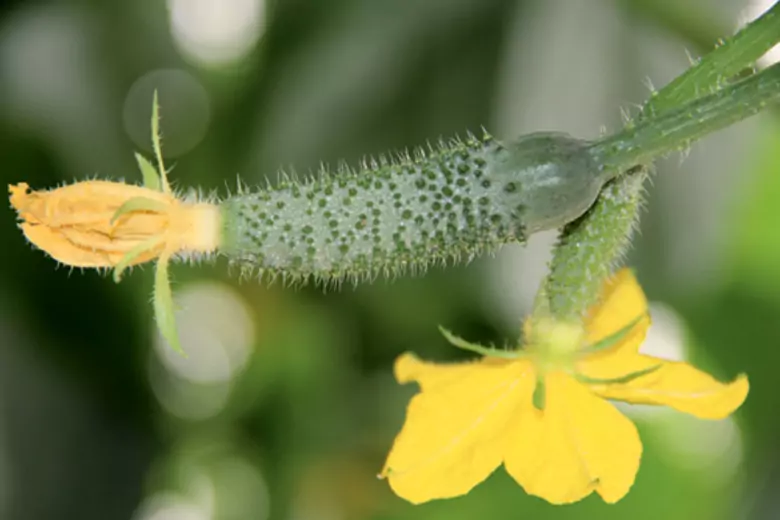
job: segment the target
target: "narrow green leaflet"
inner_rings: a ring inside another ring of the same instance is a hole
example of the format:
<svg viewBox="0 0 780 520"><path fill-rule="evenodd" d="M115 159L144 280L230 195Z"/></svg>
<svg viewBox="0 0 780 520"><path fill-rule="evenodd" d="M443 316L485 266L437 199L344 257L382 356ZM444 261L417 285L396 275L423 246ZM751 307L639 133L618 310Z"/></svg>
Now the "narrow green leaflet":
<svg viewBox="0 0 780 520"><path fill-rule="evenodd" d="M114 268L113 275L113 279L118 284L121 280L122 274L133 261L145 252L150 250L157 246L163 242L163 237L155 236L137 245L124 255Z"/></svg>
<svg viewBox="0 0 780 520"><path fill-rule="evenodd" d="M168 272L168 267L169 255L164 253L157 262L156 267L154 289L153 303L156 319L162 335L172 348L177 352L186 357L188 357L181 346L175 321L174 305Z"/></svg>
<svg viewBox="0 0 780 520"><path fill-rule="evenodd" d="M141 171L144 183L144 187L156 191L161 191L161 183L159 174L157 170L151 162L139 153L135 153L135 158Z"/></svg>
<svg viewBox="0 0 780 520"><path fill-rule="evenodd" d="M485 356L496 357L508 359L518 359L524 354L518 350L512 350L500 349L493 347L487 347L477 344L471 343L453 334L443 327L439 326L439 330L452 345L458 348L479 354Z"/></svg>
<svg viewBox="0 0 780 520"><path fill-rule="evenodd" d="M591 354L608 349L622 341L645 316L645 314L634 319L630 323L609 336L597 342L583 348L580 352L584 354Z"/></svg>
<svg viewBox="0 0 780 520"><path fill-rule="evenodd" d="M576 379L582 383L595 385L602 384L606 385L611 384L624 384L632 381L638 378L649 374L656 371L661 368L662 364L658 364L649 368L633 372L621 377L606 379L593 378L580 374L576 374Z"/></svg>
<svg viewBox="0 0 780 520"><path fill-rule="evenodd" d="M169 194L171 190L167 177L167 172L164 165L161 147L161 137L159 124L160 114L158 96L157 90L154 90L153 101L151 125L152 138L153 146L158 166L160 178L162 182L162 191Z"/></svg>
<svg viewBox="0 0 780 520"><path fill-rule="evenodd" d="M144 197L133 197L125 202L119 207L111 218L110 223L114 224L118 218L125 214L135 211L164 212L168 207L165 203Z"/></svg>

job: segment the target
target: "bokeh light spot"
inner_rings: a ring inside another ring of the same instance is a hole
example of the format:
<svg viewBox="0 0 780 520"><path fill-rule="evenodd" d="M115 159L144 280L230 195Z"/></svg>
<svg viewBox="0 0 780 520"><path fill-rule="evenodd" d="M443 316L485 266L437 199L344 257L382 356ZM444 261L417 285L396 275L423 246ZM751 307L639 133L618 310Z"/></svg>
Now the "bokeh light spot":
<svg viewBox="0 0 780 520"><path fill-rule="evenodd" d="M265 520L270 515L270 497L266 482L261 473L256 467L242 457L227 457L215 464L212 470L212 477L217 493L217 500L216 507L219 518L227 520L243 520L250 513L252 519Z"/></svg>
<svg viewBox="0 0 780 520"><path fill-rule="evenodd" d="M173 375L197 383L211 384L230 381L246 362L255 338L255 329L248 307L240 294L228 285L215 282L199 282L183 288L175 295L177 307L176 317L181 343L188 356L182 356L169 347L160 335L156 335L155 348L162 363Z"/></svg>
<svg viewBox="0 0 780 520"><path fill-rule="evenodd" d="M230 382L221 382L206 384L193 382L176 376L161 365L158 359L152 358L149 364L149 380L153 392L164 409L174 416L187 420L196 421L205 420L215 416L223 410L230 396L231 386Z"/></svg>
<svg viewBox="0 0 780 520"><path fill-rule="evenodd" d="M663 452L669 464L684 472L696 473L698 479L718 487L726 486L734 482L743 460L743 447L742 434L738 425L732 417L717 421L700 420L694 417L667 409L665 413L656 416L647 426L648 438L653 438L663 448Z"/></svg>
<svg viewBox="0 0 780 520"><path fill-rule="evenodd" d="M264 28L265 0L232 0L228 2L221 0L167 0L170 16L170 29L175 42L181 52L187 57L205 65L215 66L237 61L249 52L258 40Z"/></svg>
<svg viewBox="0 0 780 520"><path fill-rule="evenodd" d="M153 93L157 89L160 105L160 125L163 142L162 152L167 157L176 157L187 153L201 142L207 130L210 118L210 103L207 91L195 77L186 71L177 69L162 69L149 72L136 80L129 90L124 103L123 116L125 130L137 148L147 153L152 152L152 143L150 127Z"/></svg>
<svg viewBox="0 0 780 520"><path fill-rule="evenodd" d="M740 29L760 16L771 8L775 4L776 0L749 0L747 5L738 18L737 25ZM780 45L775 45L763 56L758 61L759 68L765 68L779 61L780 61Z"/></svg>
<svg viewBox="0 0 780 520"><path fill-rule="evenodd" d="M671 361L686 361L686 356L684 327L682 320L673 308L658 302L649 302L649 310L652 321L645 340L640 348L640 352L647 355ZM659 415L669 412L667 408L658 406L646 405L636 405L623 402L616 402L615 405L625 414L634 418Z"/></svg>
<svg viewBox="0 0 780 520"><path fill-rule="evenodd" d="M210 520L213 518L211 512L199 505L178 494L172 493L162 493L152 496L143 502L134 515L132 520Z"/></svg>
<svg viewBox="0 0 780 520"><path fill-rule="evenodd" d="M640 349L641 353L673 361L684 361L686 356L684 326L682 320L674 309L664 304L657 302L652 302L648 304L652 322L645 340Z"/></svg>

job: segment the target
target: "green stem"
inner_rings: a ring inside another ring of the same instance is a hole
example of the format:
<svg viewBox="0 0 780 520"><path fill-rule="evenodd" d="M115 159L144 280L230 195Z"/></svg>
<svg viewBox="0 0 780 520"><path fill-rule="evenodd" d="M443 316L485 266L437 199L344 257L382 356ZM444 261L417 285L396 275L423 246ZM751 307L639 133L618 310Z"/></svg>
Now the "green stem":
<svg viewBox="0 0 780 520"><path fill-rule="evenodd" d="M780 64L775 64L767 69L678 108L669 109L627 128L623 131L598 141L590 149L597 163L608 169L624 170L634 164L644 164L658 156L678 148L686 147L690 142L756 114L768 105L780 99Z"/></svg>
<svg viewBox="0 0 780 520"><path fill-rule="evenodd" d="M677 106L716 90L733 77L746 69L753 67L755 62L780 41L780 2L777 2L767 11L717 48L712 51L695 65L679 76L659 91L646 104L642 114L651 114Z"/></svg>
<svg viewBox="0 0 780 520"><path fill-rule="evenodd" d="M555 249L549 273L542 286L542 297L537 299L534 315L551 315L560 320L578 322L586 311L597 299L604 281L610 275L629 245L632 232L636 226L638 210L642 202L642 186L646 176L644 168L640 167L608 183L603 189L597 201L584 216L564 227Z"/></svg>
<svg viewBox="0 0 780 520"><path fill-rule="evenodd" d="M542 285L534 313L549 313L561 320L580 320L589 307L597 301L602 284L622 257L638 220L644 182L650 171L646 164L655 157L652 150L673 149L704 134L732 123L761 109L770 99L777 99L778 71L776 66L730 86L725 86L735 75L752 66L758 58L780 41L780 2L651 97L634 123L630 123L624 131L600 141L591 148L593 156L601 159L608 168L624 168L627 173L608 183L587 213L565 227L554 251L549 274ZM683 140L674 146L674 138ZM633 160L638 166L630 167Z"/></svg>

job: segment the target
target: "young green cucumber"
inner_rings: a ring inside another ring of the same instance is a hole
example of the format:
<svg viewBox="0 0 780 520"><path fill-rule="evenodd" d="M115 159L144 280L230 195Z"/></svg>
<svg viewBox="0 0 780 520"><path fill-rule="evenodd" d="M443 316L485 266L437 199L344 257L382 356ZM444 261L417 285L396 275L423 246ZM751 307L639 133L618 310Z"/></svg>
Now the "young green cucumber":
<svg viewBox="0 0 780 520"><path fill-rule="evenodd" d="M780 101L780 63L713 93L657 114L612 135L591 143L558 133L533 133L506 145L488 136L440 145L439 149L375 163L359 172L346 170L333 177L324 174L306 182L287 181L274 188L230 198L221 204L223 223L220 250L246 273L257 271L297 279L313 276L322 280L365 279L380 273L395 274L408 269L425 269L428 265L472 257L511 241L522 241L530 234L542 230L559 228L578 218L592 205L604 184L623 172L686 145L703 136L755 114L771 102Z"/></svg>
<svg viewBox="0 0 780 520"><path fill-rule="evenodd" d="M382 273L391 275L408 270L423 270L431 264L467 259L511 241L524 241L528 235L542 230L559 228L580 216L592 205L603 185L618 172L604 169L594 161L587 142L559 133L535 133L505 145L488 135L439 145L438 149L371 164L359 172L347 170L302 182L287 180L270 189L233 196L222 203L223 235L220 251L245 272L296 279L312 277L324 280L363 279Z"/></svg>

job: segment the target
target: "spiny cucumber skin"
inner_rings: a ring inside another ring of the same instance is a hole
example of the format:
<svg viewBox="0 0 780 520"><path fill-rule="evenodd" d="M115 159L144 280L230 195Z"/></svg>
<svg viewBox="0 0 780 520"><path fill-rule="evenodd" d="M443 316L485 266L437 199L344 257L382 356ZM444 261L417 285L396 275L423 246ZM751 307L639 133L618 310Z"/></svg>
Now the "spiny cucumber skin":
<svg viewBox="0 0 780 520"><path fill-rule="evenodd" d="M554 250L549 273L543 288L547 312L558 320L579 323L591 307L597 303L604 281L609 277L629 246L632 233L638 221L638 215L642 202L642 185L648 174L646 167L638 166L606 184L595 202L583 216L565 226Z"/></svg>
<svg viewBox="0 0 780 520"><path fill-rule="evenodd" d="M322 174L303 183L288 180L273 188L234 196L222 202L223 230L221 252L245 273L250 272L295 280L311 278L336 282L346 277L358 280L385 274L422 270L433 264L468 259L512 241L524 241L531 233L560 227L582 215L594 201L608 177L590 155L587 142L557 133L536 133L505 145L488 136L443 144L427 153L418 150L413 157L406 155L391 161L383 159L359 172L344 170L335 175Z"/></svg>

